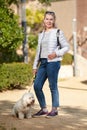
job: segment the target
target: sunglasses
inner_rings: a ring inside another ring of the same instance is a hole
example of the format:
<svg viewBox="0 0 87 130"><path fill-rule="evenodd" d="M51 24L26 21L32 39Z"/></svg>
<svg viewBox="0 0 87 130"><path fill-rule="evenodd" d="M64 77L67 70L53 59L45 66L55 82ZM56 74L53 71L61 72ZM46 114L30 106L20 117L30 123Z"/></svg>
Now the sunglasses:
<svg viewBox="0 0 87 130"><path fill-rule="evenodd" d="M45 14L51 14L55 15L56 14L52 11L46 11Z"/></svg>

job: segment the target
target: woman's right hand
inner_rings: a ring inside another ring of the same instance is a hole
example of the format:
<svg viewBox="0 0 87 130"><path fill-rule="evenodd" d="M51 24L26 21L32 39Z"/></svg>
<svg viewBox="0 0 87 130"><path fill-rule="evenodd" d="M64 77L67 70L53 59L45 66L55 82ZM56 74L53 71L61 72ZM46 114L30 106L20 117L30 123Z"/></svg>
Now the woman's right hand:
<svg viewBox="0 0 87 130"><path fill-rule="evenodd" d="M34 77L37 73L37 69L33 69L33 71Z"/></svg>

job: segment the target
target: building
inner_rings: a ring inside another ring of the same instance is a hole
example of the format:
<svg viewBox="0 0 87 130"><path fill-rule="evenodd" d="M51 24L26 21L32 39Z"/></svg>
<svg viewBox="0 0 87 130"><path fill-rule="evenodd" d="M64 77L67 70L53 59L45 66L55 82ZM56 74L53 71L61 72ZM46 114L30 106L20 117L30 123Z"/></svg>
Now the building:
<svg viewBox="0 0 87 130"><path fill-rule="evenodd" d="M77 50L79 54L86 58L87 58L87 0L82 0L84 1L80 0L60 0L57 2L52 2L51 9L56 12L57 19L56 23L57 22L58 27L62 29L64 32L67 38L71 44L71 48L73 48L73 33L74 29L76 29L77 35L77 46L78 44L77 49L79 50ZM76 25L75 27L75 23L74 19L76 19Z"/></svg>
<svg viewBox="0 0 87 130"><path fill-rule="evenodd" d="M78 42L80 51L79 53L84 57L87 59L87 0L82 0L84 1L80 0L76 0L77 13L76 17L77 15L77 36L78 40L77 38Z"/></svg>

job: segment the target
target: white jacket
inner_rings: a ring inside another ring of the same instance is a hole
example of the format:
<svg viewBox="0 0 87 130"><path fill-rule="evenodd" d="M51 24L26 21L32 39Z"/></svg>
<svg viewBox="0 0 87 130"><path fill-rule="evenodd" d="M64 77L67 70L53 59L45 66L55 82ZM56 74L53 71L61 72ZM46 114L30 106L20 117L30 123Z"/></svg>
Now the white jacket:
<svg viewBox="0 0 87 130"><path fill-rule="evenodd" d="M56 53L57 57L51 60L48 59L48 63L49 62L61 61L62 60L62 56L69 50L69 44L66 39L62 30L60 30L59 35L59 40L61 47L61 49L59 45L58 47L57 40L57 30L59 29L55 29L55 28L51 30L50 35L48 41L48 54L50 54L54 52ZM40 58L41 44L42 39L44 35L44 31L38 35L38 43L37 50L34 62L33 67L33 69L37 69Z"/></svg>

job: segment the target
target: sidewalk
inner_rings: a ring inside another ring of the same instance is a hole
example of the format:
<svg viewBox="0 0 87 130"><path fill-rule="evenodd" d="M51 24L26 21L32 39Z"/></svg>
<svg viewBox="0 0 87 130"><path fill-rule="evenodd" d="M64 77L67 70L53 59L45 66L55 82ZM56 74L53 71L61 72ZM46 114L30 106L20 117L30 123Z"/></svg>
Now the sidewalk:
<svg viewBox="0 0 87 130"><path fill-rule="evenodd" d="M39 118L35 118L20 120L14 118L10 116L10 112L13 105L23 94L23 93L28 90L18 90L8 91L1 93L0 94L0 128L3 126L8 129L5 130L11 130L11 128L17 128L14 130L49 130L86 130L87 128L87 79L83 77L84 78L71 78L67 79L59 80L59 86L60 100L60 104L59 115L53 118L49 119L48 119L44 117ZM51 106L51 100L49 86L47 81L44 86L44 90L46 98L47 104L49 110L50 112ZM33 114L34 113L40 109L36 98L35 105L33 110ZM34 93L33 88L31 91ZM1 128L0 130L2 130Z"/></svg>
<svg viewBox="0 0 87 130"><path fill-rule="evenodd" d="M73 78L63 79L61 80L60 78L58 85L59 83L59 87L60 101L60 106L66 106L64 105L69 106L76 107L80 107L84 109L87 108L87 99L86 101L87 95L87 79L85 78L84 78L76 77L78 78L74 77ZM48 106L51 106L51 100L49 86L48 81L47 81L44 86L44 91ZM38 105L37 101L36 99L36 102ZM33 93L33 90L32 91Z"/></svg>

